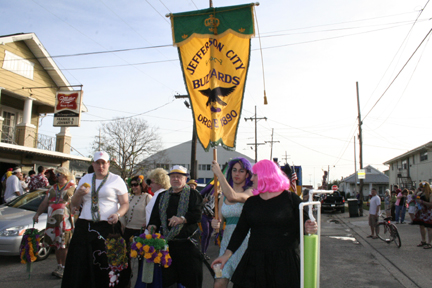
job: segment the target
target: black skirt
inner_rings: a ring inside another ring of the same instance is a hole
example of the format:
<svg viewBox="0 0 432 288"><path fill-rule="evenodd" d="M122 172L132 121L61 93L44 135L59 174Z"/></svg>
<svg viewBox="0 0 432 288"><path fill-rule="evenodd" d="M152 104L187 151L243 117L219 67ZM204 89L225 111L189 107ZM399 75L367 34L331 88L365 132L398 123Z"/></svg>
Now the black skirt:
<svg viewBox="0 0 432 288"><path fill-rule="evenodd" d="M131 269L129 267L120 272L112 273L108 264L105 246L104 242L108 235L112 233L117 233L121 234L121 225L119 221L116 225L112 225L105 221L95 222L79 219L76 223L74 233L68 251L64 273L62 281L62 288L70 288L96 287L105 288L110 287L110 283L116 283L114 287L119 288L128 287L130 280Z"/></svg>

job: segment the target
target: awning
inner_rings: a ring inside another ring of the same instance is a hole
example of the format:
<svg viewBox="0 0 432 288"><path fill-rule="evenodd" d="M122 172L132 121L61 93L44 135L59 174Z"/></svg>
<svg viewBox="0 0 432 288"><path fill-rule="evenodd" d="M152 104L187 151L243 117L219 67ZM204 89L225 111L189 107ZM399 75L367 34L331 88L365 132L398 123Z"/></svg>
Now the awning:
<svg viewBox="0 0 432 288"><path fill-rule="evenodd" d="M91 158L84 157L55 151L51 151L17 145L5 143L0 143L0 161L6 161L9 159L14 163L18 161L22 164L33 164L41 162L48 162L61 164L61 163L69 160L73 160L91 162Z"/></svg>

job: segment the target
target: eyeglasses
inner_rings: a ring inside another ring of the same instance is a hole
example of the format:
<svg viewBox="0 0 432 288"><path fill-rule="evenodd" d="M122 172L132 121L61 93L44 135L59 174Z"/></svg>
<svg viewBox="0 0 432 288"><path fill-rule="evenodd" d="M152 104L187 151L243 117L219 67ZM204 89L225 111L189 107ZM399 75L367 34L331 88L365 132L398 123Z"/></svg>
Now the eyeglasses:
<svg viewBox="0 0 432 288"><path fill-rule="evenodd" d="M137 183L131 183L131 186L136 187L140 185Z"/></svg>
<svg viewBox="0 0 432 288"><path fill-rule="evenodd" d="M146 179L146 183L147 185L151 185L152 182L151 179Z"/></svg>

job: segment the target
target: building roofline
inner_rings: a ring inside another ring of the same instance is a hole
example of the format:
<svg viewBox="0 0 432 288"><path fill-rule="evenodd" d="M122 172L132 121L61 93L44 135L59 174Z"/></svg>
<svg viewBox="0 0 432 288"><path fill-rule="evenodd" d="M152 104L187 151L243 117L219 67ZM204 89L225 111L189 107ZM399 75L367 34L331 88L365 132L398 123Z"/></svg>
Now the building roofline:
<svg viewBox="0 0 432 288"><path fill-rule="evenodd" d="M24 41L27 46L30 50L37 58L37 60L44 69L50 76L57 86L62 86L60 90L74 91L73 87L70 87L71 85L41 42L35 33L18 33L15 34L0 36L0 44L12 43L19 41ZM87 108L83 102L83 107L80 109L84 112L88 112Z"/></svg>
<svg viewBox="0 0 432 288"><path fill-rule="evenodd" d="M54 158L69 160L74 160L91 162L93 160L90 158L74 155L69 154L56 151L51 151L45 150L29 147L18 145L0 142L0 150L15 151L23 152L33 154L45 156L49 157Z"/></svg>
<svg viewBox="0 0 432 288"><path fill-rule="evenodd" d="M393 158L383 163L385 165L389 165L394 162L401 159L404 159L414 154L416 154L420 152L425 150L432 149L432 141L428 142L411 150L405 153Z"/></svg>

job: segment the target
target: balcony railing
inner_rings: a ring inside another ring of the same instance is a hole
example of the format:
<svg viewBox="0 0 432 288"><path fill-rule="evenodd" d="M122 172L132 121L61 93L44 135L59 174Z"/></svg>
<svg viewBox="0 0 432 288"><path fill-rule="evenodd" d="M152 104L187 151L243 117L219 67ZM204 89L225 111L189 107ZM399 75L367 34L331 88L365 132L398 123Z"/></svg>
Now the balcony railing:
<svg viewBox="0 0 432 288"><path fill-rule="evenodd" d="M6 143L13 144L17 144L15 141L15 126L10 126L3 124L2 127L1 138L1 142Z"/></svg>
<svg viewBox="0 0 432 288"><path fill-rule="evenodd" d="M55 151L56 145L56 137L53 137L42 134L37 134L37 138L35 138L32 146L42 150ZM1 142L6 143L17 145L19 144L16 141L16 127L14 126L10 126L2 124L1 138Z"/></svg>
<svg viewBox="0 0 432 288"><path fill-rule="evenodd" d="M39 149L51 151L55 151L56 145L56 137L53 137L41 134L38 134L37 139L37 148Z"/></svg>

